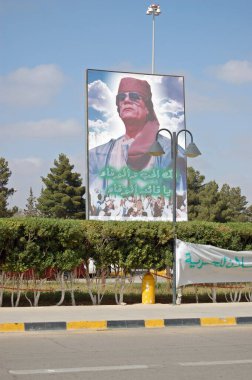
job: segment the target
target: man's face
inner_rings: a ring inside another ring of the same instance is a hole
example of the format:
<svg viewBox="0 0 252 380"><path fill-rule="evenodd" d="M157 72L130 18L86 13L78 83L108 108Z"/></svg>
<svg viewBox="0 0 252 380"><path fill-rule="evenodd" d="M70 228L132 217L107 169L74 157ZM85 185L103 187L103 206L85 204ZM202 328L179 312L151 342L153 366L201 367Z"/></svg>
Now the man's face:
<svg viewBox="0 0 252 380"><path fill-rule="evenodd" d="M137 124L144 124L146 121L147 116L149 112L142 97L138 94L135 92L124 92L126 93L122 93L118 94L118 98L119 112L121 119L125 122L131 122Z"/></svg>

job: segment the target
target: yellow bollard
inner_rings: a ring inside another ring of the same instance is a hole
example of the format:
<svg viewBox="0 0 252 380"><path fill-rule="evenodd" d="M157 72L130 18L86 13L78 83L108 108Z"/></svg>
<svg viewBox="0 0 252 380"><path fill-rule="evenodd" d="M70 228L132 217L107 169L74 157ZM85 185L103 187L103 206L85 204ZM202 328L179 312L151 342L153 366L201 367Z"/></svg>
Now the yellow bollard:
<svg viewBox="0 0 252 380"><path fill-rule="evenodd" d="M155 304L155 280L152 274L148 272L148 273L145 274L142 281L142 304Z"/></svg>

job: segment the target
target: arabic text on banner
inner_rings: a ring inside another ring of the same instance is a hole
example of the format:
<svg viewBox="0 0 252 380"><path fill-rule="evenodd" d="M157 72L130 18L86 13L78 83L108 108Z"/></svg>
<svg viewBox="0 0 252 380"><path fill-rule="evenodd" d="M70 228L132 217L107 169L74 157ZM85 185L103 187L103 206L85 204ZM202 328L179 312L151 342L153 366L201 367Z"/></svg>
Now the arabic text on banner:
<svg viewBox="0 0 252 380"><path fill-rule="evenodd" d="M214 246L189 243L177 240L176 265L176 287L198 283L214 283L237 282L252 282L252 251L234 251L222 249Z"/></svg>

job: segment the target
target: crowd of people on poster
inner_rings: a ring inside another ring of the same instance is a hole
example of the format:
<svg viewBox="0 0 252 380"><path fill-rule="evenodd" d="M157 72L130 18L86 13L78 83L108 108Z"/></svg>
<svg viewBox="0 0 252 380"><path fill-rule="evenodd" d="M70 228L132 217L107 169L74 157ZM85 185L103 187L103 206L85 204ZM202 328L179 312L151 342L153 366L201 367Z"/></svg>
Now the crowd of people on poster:
<svg viewBox="0 0 252 380"><path fill-rule="evenodd" d="M112 72L97 70L87 70L88 127L88 141L89 145L88 164L89 204L89 218L101 220L172 220L172 171L171 142L169 137L158 133L159 129L168 127L172 131L178 131L184 128L184 90L183 77ZM178 148L176 177L177 181L177 220L187 220L186 160L182 141ZM149 154L150 147L156 140L157 135L164 152L163 156L154 157Z"/></svg>

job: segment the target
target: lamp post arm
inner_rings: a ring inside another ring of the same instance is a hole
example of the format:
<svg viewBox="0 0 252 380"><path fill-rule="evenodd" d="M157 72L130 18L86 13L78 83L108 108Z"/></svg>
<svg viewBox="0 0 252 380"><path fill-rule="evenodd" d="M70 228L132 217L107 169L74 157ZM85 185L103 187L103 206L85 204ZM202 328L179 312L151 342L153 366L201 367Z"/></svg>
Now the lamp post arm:
<svg viewBox="0 0 252 380"><path fill-rule="evenodd" d="M193 135L192 134L189 130L185 129L181 129L181 130L177 132L177 140L178 138L178 137L181 132L184 132L189 133L189 134L191 138L191 142L193 142Z"/></svg>
<svg viewBox="0 0 252 380"><path fill-rule="evenodd" d="M171 142L172 142L173 136L172 137L172 133L169 129L163 128L159 130L156 134L156 141L157 141L159 133L163 131L165 131L169 133L171 138Z"/></svg>
<svg viewBox="0 0 252 380"><path fill-rule="evenodd" d="M172 133L169 129L163 128L159 130L156 134L156 141L158 140L158 136L160 132L164 131L169 133L170 134L171 142L171 158L174 158L176 154L176 147L174 150L174 138L175 140L175 146L176 144L176 134Z"/></svg>

